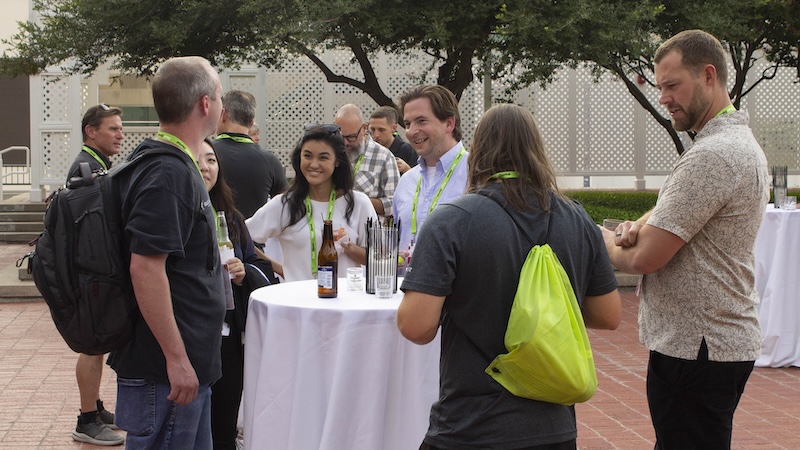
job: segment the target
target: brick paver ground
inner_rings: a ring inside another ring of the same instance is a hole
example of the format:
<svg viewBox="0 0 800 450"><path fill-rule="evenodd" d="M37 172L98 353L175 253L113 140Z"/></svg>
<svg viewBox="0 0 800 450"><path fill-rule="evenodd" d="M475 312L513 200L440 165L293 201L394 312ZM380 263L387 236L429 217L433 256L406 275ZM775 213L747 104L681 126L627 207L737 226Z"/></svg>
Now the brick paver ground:
<svg viewBox="0 0 800 450"><path fill-rule="evenodd" d="M0 304L0 450L61 449L98 449L102 447L73 442L70 435L75 425L79 402L74 374L76 356L63 342L54 327L45 304L40 302ZM636 450L653 448L654 440L644 391L647 352L638 341L636 319L638 300L631 291L623 292L624 307L623 322L617 331L590 331L600 383L599 391L591 401L577 406L579 429L578 448L588 450L627 449ZM770 369L757 367L751 377L735 418L733 448L740 450L800 449L800 368ZM114 407L116 389L114 372L105 367L101 394L109 410ZM0 246L0 264L8 264L22 253L22 246Z"/></svg>

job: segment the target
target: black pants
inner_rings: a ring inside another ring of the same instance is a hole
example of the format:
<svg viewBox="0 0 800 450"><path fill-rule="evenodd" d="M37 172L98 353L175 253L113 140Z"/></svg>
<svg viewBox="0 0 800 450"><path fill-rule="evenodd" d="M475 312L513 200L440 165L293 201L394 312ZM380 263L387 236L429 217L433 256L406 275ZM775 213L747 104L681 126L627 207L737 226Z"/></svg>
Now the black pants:
<svg viewBox="0 0 800 450"><path fill-rule="evenodd" d="M222 338L221 354L222 358L222 378L212 385L211 425L214 450L235 450L235 439L237 435L237 420L243 386L243 348L241 340L241 333L231 331L231 336Z"/></svg>
<svg viewBox="0 0 800 450"><path fill-rule="evenodd" d="M529 447L522 448L516 450L576 450L577 448L576 440L572 440L566 442ZM419 448L419 450L443 450L443 449L429 445L430 444L423 443Z"/></svg>
<svg viewBox="0 0 800 450"><path fill-rule="evenodd" d="M733 416L754 365L754 361L740 362L718 362L708 361L708 349L703 338L697 360L686 360L670 357L651 350L647 376L647 395L650 412L656 435L655 450L685 450L700 449L705 450L730 449L731 443Z"/></svg>

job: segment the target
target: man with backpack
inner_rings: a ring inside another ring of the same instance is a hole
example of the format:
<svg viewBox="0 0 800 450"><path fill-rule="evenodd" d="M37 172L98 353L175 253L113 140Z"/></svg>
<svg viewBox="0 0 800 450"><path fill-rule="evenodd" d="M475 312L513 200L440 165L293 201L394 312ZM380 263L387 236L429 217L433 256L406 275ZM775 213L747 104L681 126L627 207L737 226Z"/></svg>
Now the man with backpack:
<svg viewBox="0 0 800 450"><path fill-rule="evenodd" d="M431 212L420 231L412 260L401 288L405 294L397 312L398 327L405 338L423 345L434 339L441 325L440 397L431 408L430 425L420 450L456 448L499 448L531 450L576 450L577 429L574 405L536 400L514 394L486 371L497 355L507 354L505 337L522 267L533 244L549 244L569 278L586 327L615 330L621 319L621 303L613 270L603 243L601 232L583 209L557 190L555 171L546 153L543 140L532 115L523 108L513 105L496 105L485 113L476 127L468 159L468 187L465 195L438 206ZM406 131L413 135L416 124L412 122ZM546 296L542 301L556 301Z"/></svg>
<svg viewBox="0 0 800 450"><path fill-rule="evenodd" d="M203 139L214 132L222 109L222 88L218 74L206 59L199 57L176 57L163 62L152 80L152 96L161 126L154 139L145 139L130 156L145 155L134 168L118 176L125 243L130 251L130 277L141 317L136 323L133 338L110 356L110 365L118 373L117 425L126 432L129 448L188 449L208 449L212 447L210 421L211 384L221 377L221 330L226 308L220 259L216 239L216 219L200 171L206 165L200 155Z"/></svg>
<svg viewBox="0 0 800 450"><path fill-rule="evenodd" d="M80 353L76 365L76 378L80 395L80 413L76 428L72 435L74 440L97 445L120 445L124 443L124 437L112 431L117 428L114 419L114 414L104 409L100 396L100 388L102 373L103 355L91 355ZM119 153L122 140L124 136L122 132L121 109L101 104L89 108L84 115L81 123L82 127L83 145L68 173L67 185L71 178L81 176L79 164L83 162L88 163L92 173L110 169L112 164L109 158Z"/></svg>

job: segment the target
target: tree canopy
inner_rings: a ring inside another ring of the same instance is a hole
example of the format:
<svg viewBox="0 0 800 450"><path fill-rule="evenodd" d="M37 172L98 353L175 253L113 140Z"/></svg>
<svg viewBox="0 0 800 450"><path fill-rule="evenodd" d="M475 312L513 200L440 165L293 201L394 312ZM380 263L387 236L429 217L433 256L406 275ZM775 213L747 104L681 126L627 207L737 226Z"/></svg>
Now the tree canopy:
<svg viewBox="0 0 800 450"><path fill-rule="evenodd" d="M173 56L200 54L218 66L237 67L245 61L276 69L291 56L306 56L320 69L329 82L348 84L365 92L379 105L395 105L391 97L385 93L371 63L376 53L402 54L421 51L431 59L420 79L433 69L437 75L437 83L448 87L458 98L476 77L497 77L513 74L512 90L537 82L547 84L559 67L587 64L599 74L608 70L622 80L630 93L671 135L679 152L684 148L668 117L636 86L639 81L653 85L653 53L663 40L683 29L701 28L717 36L730 52L735 73L730 95L735 106L758 84L775 76L777 67L795 67L799 78L798 47L800 40L800 0L584 0L479 0L411 2L398 0L229 0L225 2L202 0L34 0L34 8L41 16L40 23L21 22L19 32L6 41L14 50L0 58L0 75L35 74L48 67L62 65L70 73L90 73L106 62L122 73L150 76L162 61ZM333 48L349 50L362 75L358 79L338 73L321 59L321 51ZM760 58L769 62L769 68L759 73L750 72Z"/></svg>
<svg viewBox="0 0 800 450"><path fill-rule="evenodd" d="M728 79L733 81L729 94L735 107L739 108L743 97L761 83L774 77L779 67L794 67L799 81L798 48L800 44L800 5L797 0L716 0L697 2L690 0L592 1L590 5L584 0L567 0L559 2L546 16L561 14L569 19L558 21L560 28L532 26L529 17L524 11L508 11L500 28L507 36L508 45L500 67L506 70L522 67L524 71L517 82L522 85L542 79L541 75L526 70L541 63L543 52L550 52L553 65L569 65L588 64L598 73L605 71L611 72L624 82L629 92L669 133L679 153L683 152L683 145L669 118L662 114L663 109L650 101L637 85L639 81L654 86L653 56L659 44L674 34L687 29L703 29L718 38L730 54L733 70ZM767 68L758 72L752 70L758 62L764 60Z"/></svg>
<svg viewBox="0 0 800 450"><path fill-rule="evenodd" d="M50 66L63 65L71 73L90 73L107 61L123 73L151 75L162 61L173 56L200 54L218 66L237 67L245 61L276 69L291 55L305 55L324 73L328 81L348 84L364 91L380 105L394 105L392 99L385 94L373 70L371 58L376 52L401 53L420 49L430 56L430 69L437 70L437 81L459 96L474 79L473 61L481 58L492 44L488 37L495 30L502 1L406 2L398 0L230 0L222 3L203 0L34 0L34 8L41 16L41 24L21 22L19 32L6 41L15 49L15 57L4 56L0 61L0 72L7 74L36 73ZM353 63L358 65L363 77L358 79L336 73L320 59L319 53L326 48L343 48L351 50Z"/></svg>

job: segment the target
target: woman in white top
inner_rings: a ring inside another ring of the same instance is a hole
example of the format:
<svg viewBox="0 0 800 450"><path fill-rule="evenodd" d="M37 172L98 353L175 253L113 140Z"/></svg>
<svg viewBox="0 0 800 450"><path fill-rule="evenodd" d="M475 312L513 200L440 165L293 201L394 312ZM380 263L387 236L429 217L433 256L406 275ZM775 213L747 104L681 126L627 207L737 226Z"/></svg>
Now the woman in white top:
<svg viewBox="0 0 800 450"><path fill-rule="evenodd" d="M353 177L352 168L345 152L344 141L338 126L330 124L309 124L291 156L291 162L296 174L287 191L273 198L245 222L254 241L263 242L271 238L277 238L283 255L283 278L287 281L303 280L316 278L316 257L322 243L323 222L327 217L332 220L338 255L338 277L346 277L346 268L364 264L366 259L366 244L365 225L368 219L377 220L377 215L368 197L360 192L353 191Z"/></svg>

